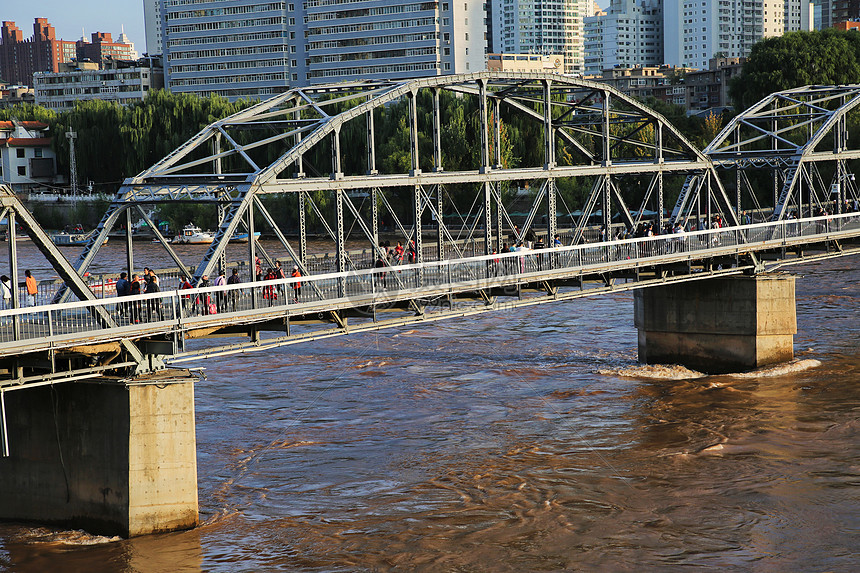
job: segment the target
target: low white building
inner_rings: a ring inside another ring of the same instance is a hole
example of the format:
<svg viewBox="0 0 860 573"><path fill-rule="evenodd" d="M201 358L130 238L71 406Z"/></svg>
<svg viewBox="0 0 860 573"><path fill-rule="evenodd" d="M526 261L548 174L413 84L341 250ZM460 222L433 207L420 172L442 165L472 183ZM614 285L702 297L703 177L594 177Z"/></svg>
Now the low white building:
<svg viewBox="0 0 860 573"><path fill-rule="evenodd" d="M16 192L26 192L48 185L61 183L61 177L57 175L56 157L51 147L52 141L48 134L48 124L35 121L20 121L13 119L9 121L0 121L0 182L9 186Z"/></svg>
<svg viewBox="0 0 860 573"><path fill-rule="evenodd" d="M163 72L157 59L144 58L139 60L107 60L103 67L91 62L75 62L63 65L60 72L39 72L34 74L35 104L58 111L71 110L77 101L95 100L114 101L125 104L143 100L150 90L163 87Z"/></svg>

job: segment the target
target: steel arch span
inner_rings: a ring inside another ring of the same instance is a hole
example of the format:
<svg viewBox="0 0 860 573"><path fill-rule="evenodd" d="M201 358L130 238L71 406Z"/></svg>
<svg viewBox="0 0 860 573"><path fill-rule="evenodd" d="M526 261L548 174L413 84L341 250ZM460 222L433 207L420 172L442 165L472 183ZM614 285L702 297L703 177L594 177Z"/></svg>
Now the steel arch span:
<svg viewBox="0 0 860 573"><path fill-rule="evenodd" d="M860 103L860 85L806 86L773 93L732 119L703 151L718 168L735 170L739 205L742 188L751 186L746 170L765 168L772 171L773 201L774 207L772 219L779 220L791 215L808 216L835 203L835 212L842 212L845 203L860 199L853 172L849 168L849 162L860 158L860 150L849 141L848 116Z"/></svg>
<svg viewBox="0 0 860 573"><path fill-rule="evenodd" d="M255 219L263 218L300 268L306 272L307 214L313 214L323 225L337 252L335 271L355 268L343 245L349 228L359 229L374 250L380 250L378 219L385 216L405 242L415 242L419 259L462 253L444 219L455 209L448 188L473 190L468 200L476 206L460 223L482 255L500 249L504 238L520 240L540 225L539 234L551 240L558 231L559 183L581 178L588 190L580 210L567 209L571 228L563 238L568 244L581 240L588 221L597 224L635 226L647 211L663 224L664 176L695 174L711 182L715 204L732 217L730 202L718 182L710 160L661 115L607 85L557 74L482 72L399 81L366 81L293 89L208 126L155 165L124 182L75 267L85 273L104 240L123 215L130 224L133 212L158 233L143 207L177 201L212 203L220 208L216 238L194 271L195 281L223 266L226 243L239 230L254 236ZM280 215L269 211L261 198L274 193L295 197L297 249L286 240ZM527 136L540 160L511 162L506 131L513 120L531 126ZM513 185L532 190L526 217L514 224L505 202ZM391 193L409 196L410 207L398 210L392 206ZM258 242L251 240L248 259L269 258ZM433 242L422 246L421 227L435 226ZM189 268L162 239L171 257L182 270ZM465 117L458 116L451 101L458 101ZM371 199L358 206L355 196Z"/></svg>

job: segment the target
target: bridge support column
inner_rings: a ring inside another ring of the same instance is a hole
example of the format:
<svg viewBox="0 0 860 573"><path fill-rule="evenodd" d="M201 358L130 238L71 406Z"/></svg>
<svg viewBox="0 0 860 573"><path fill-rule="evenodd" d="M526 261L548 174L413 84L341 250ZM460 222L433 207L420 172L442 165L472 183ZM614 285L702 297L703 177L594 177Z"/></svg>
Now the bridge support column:
<svg viewBox="0 0 860 573"><path fill-rule="evenodd" d="M168 370L146 379L127 384L105 380L62 384L5 392L10 457L0 458L0 519L51 523L74 528L82 528L94 533L128 537L191 528L198 524L198 509L193 378L184 370Z"/></svg>
<svg viewBox="0 0 860 573"><path fill-rule="evenodd" d="M637 327L639 360L645 363L668 363L679 364L708 373L724 373L742 371L793 359L793 336L796 332L795 279L792 275L766 275L729 277L687 282L637 290L635 294L635 323Z"/></svg>

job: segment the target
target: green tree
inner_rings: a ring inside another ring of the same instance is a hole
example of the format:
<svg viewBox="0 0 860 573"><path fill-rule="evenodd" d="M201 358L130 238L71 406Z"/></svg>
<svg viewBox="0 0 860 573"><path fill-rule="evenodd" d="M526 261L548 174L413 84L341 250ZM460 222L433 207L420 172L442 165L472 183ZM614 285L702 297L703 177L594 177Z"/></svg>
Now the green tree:
<svg viewBox="0 0 860 573"><path fill-rule="evenodd" d="M860 82L860 35L851 31L843 31L829 28L821 31L787 33L782 36L765 39L754 45L741 73L730 82L730 94L737 110L745 109L772 92L808 85L841 85Z"/></svg>

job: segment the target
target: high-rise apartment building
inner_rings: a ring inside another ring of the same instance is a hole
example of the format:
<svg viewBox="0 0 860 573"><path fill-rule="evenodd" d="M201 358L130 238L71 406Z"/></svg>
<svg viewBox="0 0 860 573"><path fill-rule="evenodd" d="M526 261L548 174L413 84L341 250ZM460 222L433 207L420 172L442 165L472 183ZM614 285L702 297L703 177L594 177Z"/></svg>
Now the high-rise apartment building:
<svg viewBox="0 0 860 573"><path fill-rule="evenodd" d="M0 77L13 84L33 87L33 73L41 71L56 71L61 63L72 61L76 56L76 43L56 39L54 27L44 18L36 18L33 27L33 36L25 41L22 31L11 21L3 21L0 30Z"/></svg>
<svg viewBox="0 0 860 573"><path fill-rule="evenodd" d="M662 2L658 0L612 0L608 12L585 18L585 66L587 74L599 74L605 69L620 67L660 66L663 62L663 25Z"/></svg>
<svg viewBox="0 0 860 573"><path fill-rule="evenodd" d="M782 35L785 31L810 29L809 0L664 0L664 62L670 65L681 65L703 69L707 68L709 59L718 55L725 57L744 57L748 55L753 45L764 38Z"/></svg>
<svg viewBox="0 0 860 573"><path fill-rule="evenodd" d="M146 53L151 56L163 54L162 33L161 0L144 0L144 14L145 36Z"/></svg>
<svg viewBox="0 0 860 573"><path fill-rule="evenodd" d="M584 19L593 14L593 0L492 0L492 44L494 51L509 53L550 55L558 54L564 56L566 74L584 72L585 53L584 48L585 40Z"/></svg>
<svg viewBox="0 0 860 573"><path fill-rule="evenodd" d="M39 72L57 72L64 63L87 60L99 64L106 59L137 59L137 53L123 32L118 41L113 41L111 34L99 32L92 34L92 42L87 42L82 39L76 42L56 39L54 27L44 18L36 18L34 24L34 36L30 39L24 40L22 31L17 28L14 22L4 22L0 31L0 76L12 83L34 87L33 74Z"/></svg>
<svg viewBox="0 0 860 573"><path fill-rule="evenodd" d="M166 80L171 91L220 95L230 98L265 98L293 87L350 80L421 77L483 70L486 62L485 11L483 2L478 0L459 0L448 2L398 0L388 2L353 0L305 0L301 2L268 2L264 0L194 0L160 0Z"/></svg>
<svg viewBox="0 0 860 573"><path fill-rule="evenodd" d="M860 20L860 0L823 0L823 3L828 5L829 11L829 26L835 26L839 24L851 21L856 21Z"/></svg>

